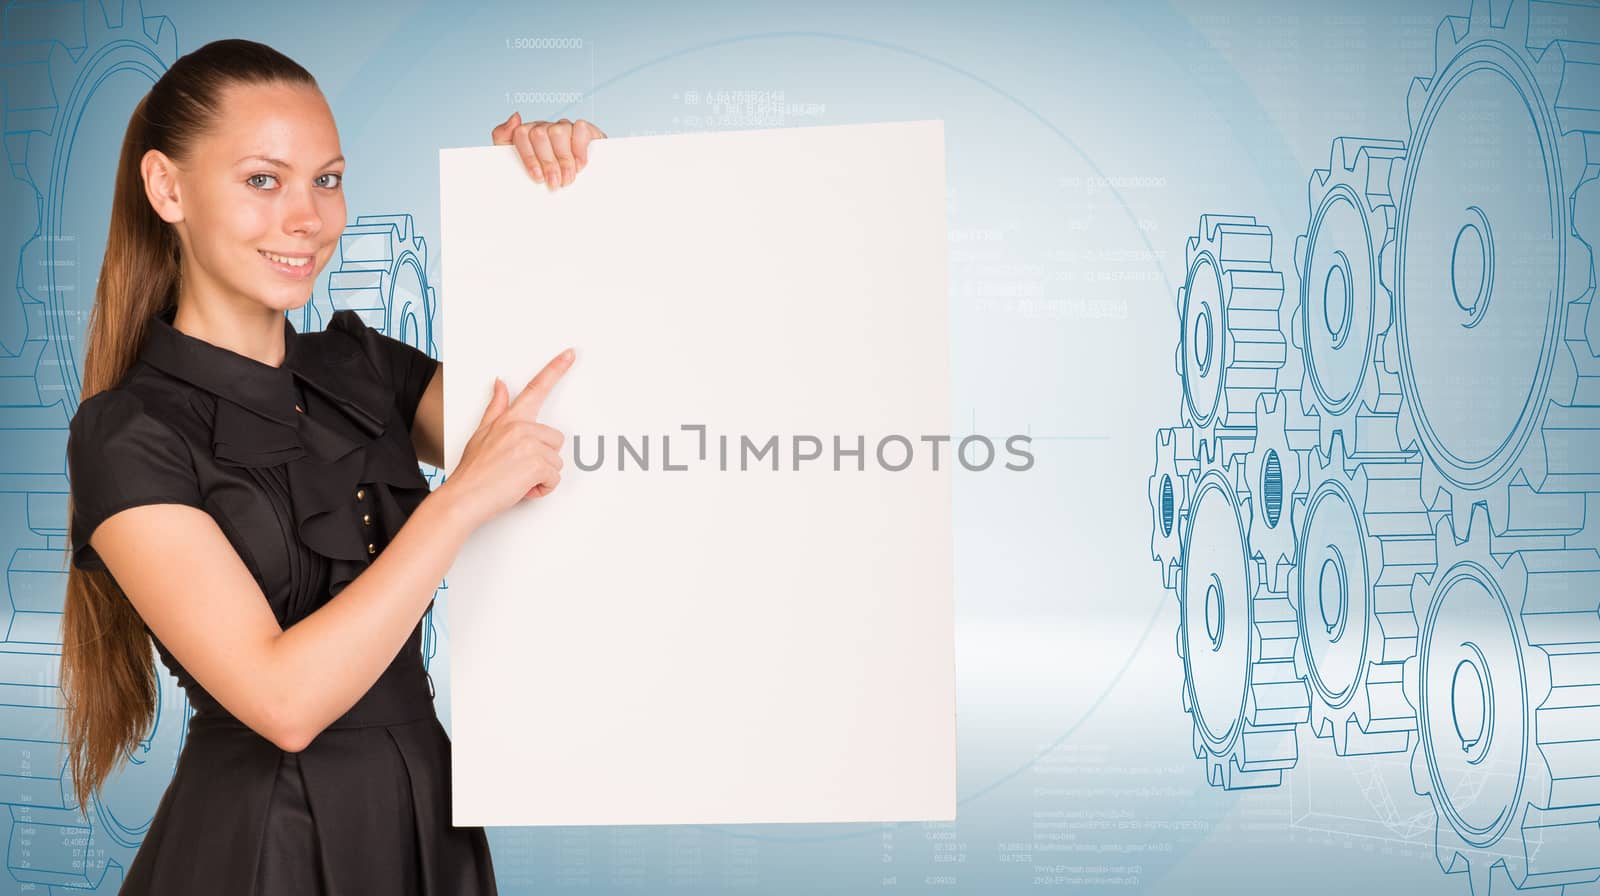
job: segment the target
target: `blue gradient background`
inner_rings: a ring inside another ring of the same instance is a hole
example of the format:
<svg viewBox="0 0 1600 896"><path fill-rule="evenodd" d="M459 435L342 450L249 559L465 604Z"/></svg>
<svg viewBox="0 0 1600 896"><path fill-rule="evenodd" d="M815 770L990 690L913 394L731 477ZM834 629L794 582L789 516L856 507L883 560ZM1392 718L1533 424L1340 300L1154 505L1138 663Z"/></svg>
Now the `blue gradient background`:
<svg viewBox="0 0 1600 896"><path fill-rule="evenodd" d="M954 412L972 433L1032 433L1037 465L1024 475L955 474L960 819L954 823L490 829L501 892L870 892L1468 892L1474 884L1439 867L1432 804L1412 790L1409 752L1343 757L1301 725L1297 762L1276 788L1213 789L1193 752L1176 641L1180 610L1150 558L1151 512L1146 496L1156 429L1179 424L1175 297L1185 278L1185 245L1202 213L1253 215L1272 232L1271 263L1295 294L1294 238L1307 227L1307 179L1341 134L1406 139L1410 79L1433 72L1436 26L1445 15L1466 15L1466 2L1231 3L819 3L759 9L736 3L275 3L269 8L202 2L7 3L0 78L5 90L4 283L18 285L0 304L0 558L7 558L7 637L0 647L0 836L6 838L0 893L114 892L166 783L181 735L182 698L168 686L156 737L83 826L50 742L65 538L64 425L77 405L73 347L92 299L117 148L130 110L165 61L216 38L246 36L285 51L317 75L341 130L350 216L393 216L368 234L383 259L410 251L421 317L404 322L391 306L395 264L342 268L379 272L370 289L324 274L299 326L317 328L336 307L367 307L375 324L436 354L450 298L439 237L437 150L489 142L488 130L517 108L526 120L585 117L613 136L940 118L947 134ZM430 668L448 724L449 589L436 603ZM535 290L539 248L530 246L529 282L507 288ZM329 271L361 262L351 243ZM547 39L578 39L573 49L541 49ZM1577 37L1600 41L1592 14ZM704 246L706 270L718 265L718 246Z"/></svg>

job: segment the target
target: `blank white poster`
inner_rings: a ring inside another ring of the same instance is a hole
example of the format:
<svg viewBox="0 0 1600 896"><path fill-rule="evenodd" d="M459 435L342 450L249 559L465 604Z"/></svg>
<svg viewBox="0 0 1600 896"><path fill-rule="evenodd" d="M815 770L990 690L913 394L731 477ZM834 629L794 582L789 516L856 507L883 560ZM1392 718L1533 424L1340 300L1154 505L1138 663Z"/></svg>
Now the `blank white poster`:
<svg viewBox="0 0 1600 896"><path fill-rule="evenodd" d="M440 151L447 477L479 422L498 374L515 395L552 356L572 345L577 359L545 405L540 419L564 432L562 482L551 496L525 501L474 532L448 573L454 822L458 825L582 825L953 820L956 776L951 509L951 431L943 122L912 122L600 139L575 184L552 194L528 177L513 146L444 149Z"/></svg>

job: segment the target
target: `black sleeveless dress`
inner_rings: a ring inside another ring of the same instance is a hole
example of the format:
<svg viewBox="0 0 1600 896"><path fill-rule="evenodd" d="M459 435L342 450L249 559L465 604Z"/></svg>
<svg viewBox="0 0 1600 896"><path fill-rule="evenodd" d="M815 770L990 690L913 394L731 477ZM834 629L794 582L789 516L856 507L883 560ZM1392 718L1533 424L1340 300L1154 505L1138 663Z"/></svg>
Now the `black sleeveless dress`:
<svg viewBox="0 0 1600 896"><path fill-rule="evenodd" d="M149 503L181 503L205 509L217 520L285 628L308 616L347 586L383 549L430 490L408 436L419 402L439 361L366 325L354 311L338 311L323 332L297 333L286 317L283 366L272 367L176 330L173 307L150 317L138 359L118 386L84 400L71 422L67 452L74 511L70 531L73 564L83 569L107 569L88 541L96 525L118 510ZM172 779L120 890L121 894L194 894L452 896L497 893L484 829L450 825L450 741L434 710L432 682L423 664L421 618L408 641L363 698L298 754L283 751L233 717L155 640L158 656L184 689L194 709Z"/></svg>

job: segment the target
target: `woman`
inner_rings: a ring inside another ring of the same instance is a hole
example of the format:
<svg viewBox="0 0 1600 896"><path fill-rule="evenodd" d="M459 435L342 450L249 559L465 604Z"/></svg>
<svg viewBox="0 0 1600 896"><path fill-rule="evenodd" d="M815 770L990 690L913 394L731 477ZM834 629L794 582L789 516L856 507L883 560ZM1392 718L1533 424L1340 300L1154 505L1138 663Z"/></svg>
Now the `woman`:
<svg viewBox="0 0 1600 896"><path fill-rule="evenodd" d="M323 332L298 334L284 313L305 304L344 227L343 162L332 114L309 72L258 42L224 39L178 59L134 110L123 142L103 266L90 319L83 391L68 440L72 561L63 617L61 676L70 767L81 808L152 724L158 685L149 638L195 708L175 772L120 892L124 894L480 894L497 892L484 830L450 826L450 742L436 714L420 651L421 618L463 542L475 528L523 499L548 495L560 481L562 433L535 420L542 401L573 361L570 349L555 358L513 401L500 381L451 478L431 493L416 464L443 465L442 366L424 353L371 329L352 311L336 312ZM571 183L600 132L584 121L524 124L515 114L491 132L495 143L516 146L531 176L553 190Z"/></svg>

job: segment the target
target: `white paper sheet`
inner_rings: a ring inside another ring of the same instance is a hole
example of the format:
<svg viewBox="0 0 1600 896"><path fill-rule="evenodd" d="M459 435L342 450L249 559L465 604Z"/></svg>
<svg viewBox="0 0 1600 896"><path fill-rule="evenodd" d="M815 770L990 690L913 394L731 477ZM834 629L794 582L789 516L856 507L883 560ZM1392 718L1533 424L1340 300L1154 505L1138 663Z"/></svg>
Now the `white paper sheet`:
<svg viewBox="0 0 1600 896"><path fill-rule="evenodd" d="M547 360L570 344L577 358L540 417L566 434L564 478L554 495L525 502L476 531L449 572L454 823L494 825L650 824L954 819L956 778L950 467L952 444L926 440L951 433L943 122L921 121L597 140L576 183L553 195L528 178L512 146L440 151L447 474L453 471L500 375L516 394ZM650 470L617 470L620 434L637 450L648 434ZM777 435L778 472L769 453L740 470L741 436L758 448ZM823 456L794 465L795 433L818 437ZM845 450L864 444L864 459L834 457L834 436ZM606 465L586 473L574 461L594 462L603 435Z"/></svg>

